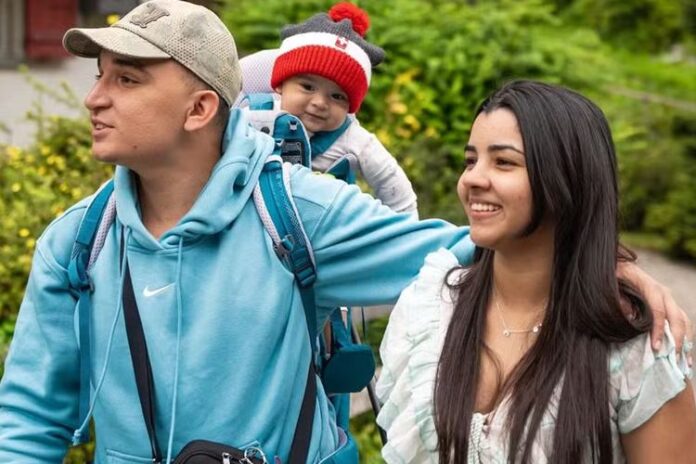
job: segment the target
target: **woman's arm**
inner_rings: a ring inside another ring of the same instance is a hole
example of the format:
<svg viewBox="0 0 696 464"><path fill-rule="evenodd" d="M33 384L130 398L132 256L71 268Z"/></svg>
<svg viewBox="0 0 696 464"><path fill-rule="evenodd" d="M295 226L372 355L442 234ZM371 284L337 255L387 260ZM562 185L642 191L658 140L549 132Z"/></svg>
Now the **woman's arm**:
<svg viewBox="0 0 696 464"><path fill-rule="evenodd" d="M685 464L692 464L696 462L696 408L694 394L691 382L687 381L686 388L665 404L647 421L643 425L621 437L625 455L629 464L652 464L656 463Z"/></svg>

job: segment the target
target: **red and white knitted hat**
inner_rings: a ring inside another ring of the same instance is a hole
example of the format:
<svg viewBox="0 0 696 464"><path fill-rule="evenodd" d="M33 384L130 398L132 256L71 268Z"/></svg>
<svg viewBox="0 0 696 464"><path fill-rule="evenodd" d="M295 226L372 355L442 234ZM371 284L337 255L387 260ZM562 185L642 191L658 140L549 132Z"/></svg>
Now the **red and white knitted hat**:
<svg viewBox="0 0 696 464"><path fill-rule="evenodd" d="M384 50L368 42L363 38L369 27L369 17L365 11L350 3L342 2L333 6L328 13L321 13L313 16L303 23L284 27L281 33L282 42L274 66L271 78L271 86L277 89L286 79L299 74L316 74L333 81L347 93L349 102L349 112L354 113L358 111L369 87L372 68L384 60Z"/></svg>

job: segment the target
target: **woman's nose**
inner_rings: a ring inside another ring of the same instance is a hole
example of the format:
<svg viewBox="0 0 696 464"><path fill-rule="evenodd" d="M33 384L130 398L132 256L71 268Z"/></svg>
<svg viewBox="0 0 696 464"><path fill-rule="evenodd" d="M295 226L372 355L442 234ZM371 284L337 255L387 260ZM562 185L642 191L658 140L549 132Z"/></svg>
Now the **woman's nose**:
<svg viewBox="0 0 696 464"><path fill-rule="evenodd" d="M490 185L490 174L489 169L485 162L481 160L480 160L468 165L465 171L463 172L461 180L466 187L488 188Z"/></svg>

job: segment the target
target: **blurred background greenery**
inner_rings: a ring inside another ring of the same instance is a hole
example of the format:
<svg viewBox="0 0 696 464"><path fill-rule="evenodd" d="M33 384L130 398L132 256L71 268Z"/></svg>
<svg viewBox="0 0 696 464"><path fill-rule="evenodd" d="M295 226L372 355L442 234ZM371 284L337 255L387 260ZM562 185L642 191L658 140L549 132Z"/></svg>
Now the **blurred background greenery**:
<svg viewBox="0 0 696 464"><path fill-rule="evenodd" d="M373 23L367 38L387 50L387 60L377 69L359 117L364 126L376 133L404 167L418 192L421 217L439 216L461 224L465 221L454 189L464 165L463 149L476 105L492 90L512 78L530 78L567 85L589 96L605 110L613 129L620 165L623 231L629 242L658 249L689 261L696 260L696 125L696 0L384 0L356 2L368 11ZM47 116L38 105L28 116L37 123L36 141L28 147L0 146L0 362L4 359L27 278L36 240L47 224L75 201L92 192L112 171L91 161L88 120ZM235 36L241 54L279 46L278 32L284 24L302 21L315 12L326 11L335 2L328 0L218 0L215 7ZM364 462L379 462L379 443L369 414L354 421L356 435L360 438ZM36 84L37 92L80 105L68 88L49 89ZM91 446L73 450L65 462L77 464L89 460ZM381 321L373 331L378 341Z"/></svg>

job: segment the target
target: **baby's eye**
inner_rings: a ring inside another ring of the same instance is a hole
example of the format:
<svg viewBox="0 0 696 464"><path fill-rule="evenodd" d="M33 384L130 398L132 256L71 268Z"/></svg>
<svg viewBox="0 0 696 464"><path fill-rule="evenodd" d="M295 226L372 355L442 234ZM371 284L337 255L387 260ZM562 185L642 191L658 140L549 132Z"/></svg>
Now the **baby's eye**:
<svg viewBox="0 0 696 464"><path fill-rule="evenodd" d="M344 94L338 93L334 93L336 94L332 94L332 98L338 101L347 101L347 96Z"/></svg>
<svg viewBox="0 0 696 464"><path fill-rule="evenodd" d="M100 80L103 75L102 73L98 73L94 76L96 81Z"/></svg>
<svg viewBox="0 0 696 464"><path fill-rule="evenodd" d="M300 83L300 86L306 91L312 91L314 90L314 86L312 84L303 82L304 83Z"/></svg>

